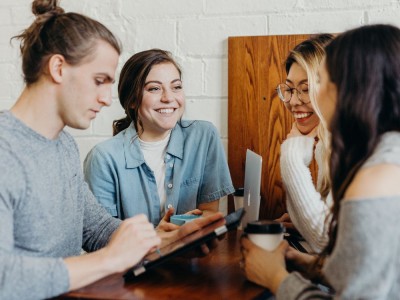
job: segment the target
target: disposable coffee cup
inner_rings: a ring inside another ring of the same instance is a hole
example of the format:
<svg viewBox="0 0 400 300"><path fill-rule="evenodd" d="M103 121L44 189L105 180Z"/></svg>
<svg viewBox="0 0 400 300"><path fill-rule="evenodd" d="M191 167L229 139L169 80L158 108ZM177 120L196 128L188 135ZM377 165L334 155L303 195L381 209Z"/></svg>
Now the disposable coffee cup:
<svg viewBox="0 0 400 300"><path fill-rule="evenodd" d="M277 247L283 239L285 228L283 224L279 222L275 221L263 220L249 222L244 230L250 240L257 245L265 250L272 251L277 248Z"/></svg>
<svg viewBox="0 0 400 300"><path fill-rule="evenodd" d="M236 188L234 194L234 203L235 211L241 208L243 208L244 202L244 188ZM242 230L242 222L241 222L238 227L238 229Z"/></svg>

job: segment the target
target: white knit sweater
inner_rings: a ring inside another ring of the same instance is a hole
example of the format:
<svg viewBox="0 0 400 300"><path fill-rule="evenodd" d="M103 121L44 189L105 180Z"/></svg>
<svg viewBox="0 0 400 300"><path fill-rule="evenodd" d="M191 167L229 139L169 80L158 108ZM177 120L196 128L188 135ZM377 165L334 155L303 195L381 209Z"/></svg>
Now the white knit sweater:
<svg viewBox="0 0 400 300"><path fill-rule="evenodd" d="M322 152L322 143L318 142L315 151L315 157L318 167L317 189L314 186L309 166L312 160L314 144L314 138L305 136L287 138L281 146L280 166L283 183L286 190L286 199L288 212L294 225L309 244L313 251L317 253L321 251L328 241L327 230L325 223L326 218L332 204L332 198L330 192L326 199L322 199L321 194L316 190L320 187L323 173Z"/></svg>

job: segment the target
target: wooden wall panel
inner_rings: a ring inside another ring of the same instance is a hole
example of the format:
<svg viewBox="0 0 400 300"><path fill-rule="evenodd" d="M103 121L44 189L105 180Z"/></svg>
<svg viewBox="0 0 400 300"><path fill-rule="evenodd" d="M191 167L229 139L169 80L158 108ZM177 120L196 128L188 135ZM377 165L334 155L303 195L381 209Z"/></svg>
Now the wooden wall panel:
<svg viewBox="0 0 400 300"><path fill-rule="evenodd" d="M284 36L232 37L228 39L228 160L234 187L243 187L244 178L245 158L246 149L250 149L263 156L263 166L261 188L260 218L274 219L286 211L284 199L285 195L280 174L279 161L280 146L292 126L293 119L277 95L275 89L278 83L283 82L286 77L283 63L290 49L303 40L309 37L309 35L288 35ZM233 211L233 204L231 199L228 203L228 211Z"/></svg>

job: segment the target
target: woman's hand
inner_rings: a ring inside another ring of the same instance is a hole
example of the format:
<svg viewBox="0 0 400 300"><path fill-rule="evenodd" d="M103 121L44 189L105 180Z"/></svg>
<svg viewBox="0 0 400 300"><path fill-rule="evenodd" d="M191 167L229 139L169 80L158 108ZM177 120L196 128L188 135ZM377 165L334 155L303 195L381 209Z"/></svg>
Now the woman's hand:
<svg viewBox="0 0 400 300"><path fill-rule="evenodd" d="M316 256L301 252L291 247L288 247L285 255L287 262L291 264L291 265L295 270L300 272L303 273L307 273L310 268L315 262L317 258L316 257Z"/></svg>
<svg viewBox="0 0 400 300"><path fill-rule="evenodd" d="M186 215L202 215L203 213L203 211L199 209L196 209L189 211L184 214Z"/></svg>
<svg viewBox="0 0 400 300"><path fill-rule="evenodd" d="M275 219L275 221L280 222L284 225L286 229L291 229L289 230L297 231L295 227L292 222L288 213L284 213L282 216L277 219Z"/></svg>
<svg viewBox="0 0 400 300"><path fill-rule="evenodd" d="M243 259L241 265L247 279L253 282L269 289L275 295L282 281L288 276L288 272L286 271L285 254L288 244L286 241L282 241L275 251L267 251L257 246L246 237L242 237L241 242Z"/></svg>
<svg viewBox="0 0 400 300"><path fill-rule="evenodd" d="M170 222L170 218L173 214L174 212L174 208L169 208L160 222L156 228L157 231L163 231L167 232L179 229L180 226L177 225Z"/></svg>
<svg viewBox="0 0 400 300"><path fill-rule="evenodd" d="M180 226L172 223L170 221L171 216L174 214L174 208L169 208L168 210L158 225L156 229L158 231L163 231L167 232L174 231L174 230L179 229ZM187 215L202 215L203 213L202 211L198 209L195 209L184 214Z"/></svg>
<svg viewBox="0 0 400 300"><path fill-rule="evenodd" d="M225 220L220 212L209 215L209 216L196 219L181 226L178 226L178 229L173 231L168 232L162 231L158 232L159 237L161 237L162 241L161 247L165 246L178 240L214 222L217 222L216 226L221 226L225 224ZM217 239L213 239L213 240L206 244L201 245L198 249L195 249L189 253L186 257L197 257L207 255L212 249L216 247L217 243Z"/></svg>

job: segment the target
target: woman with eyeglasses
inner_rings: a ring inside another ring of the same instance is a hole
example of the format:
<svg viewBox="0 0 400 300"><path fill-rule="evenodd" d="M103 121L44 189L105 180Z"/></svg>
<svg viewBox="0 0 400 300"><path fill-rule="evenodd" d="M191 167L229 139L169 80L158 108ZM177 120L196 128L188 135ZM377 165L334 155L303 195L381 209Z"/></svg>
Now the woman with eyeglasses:
<svg viewBox="0 0 400 300"><path fill-rule="evenodd" d="M320 34L298 44L289 54L285 62L287 77L285 83L278 84L277 91L278 95L286 107L292 114L295 121L290 132L281 147L280 165L282 178L285 188L287 197L286 201L288 212L277 220L284 222L292 222L296 228L309 244L313 251L318 252L327 244L327 234L325 228L325 219L330 207L331 201L326 159L325 158L328 151L326 140L327 136L324 129L314 105L317 89L317 71L324 54L324 46L332 40L333 36L329 34ZM318 166L317 186L315 188L309 167L314 155Z"/></svg>
<svg viewBox="0 0 400 300"><path fill-rule="evenodd" d="M283 241L276 250L269 252L250 244L248 239L242 238L243 267L248 279L267 288L275 294L277 299L399 299L400 291L400 234L398 223L400 212L400 64L400 29L390 25L377 24L365 26L348 31L335 38L326 48L326 57L321 64L319 71L320 88L317 99L319 108L331 134L330 174L332 181L333 204L329 229L329 243L315 262L315 266L322 264L322 276L334 292L329 294L296 272L287 273L284 259L288 254L287 242Z"/></svg>

